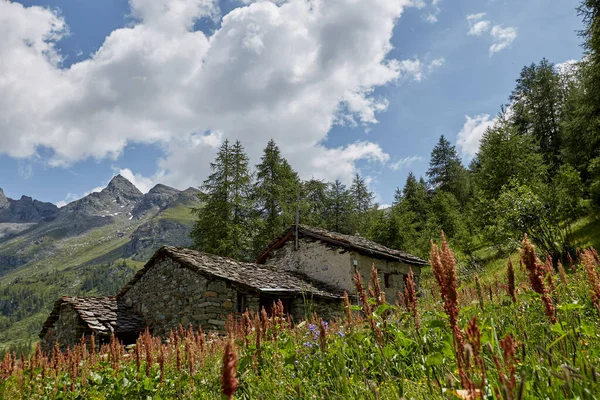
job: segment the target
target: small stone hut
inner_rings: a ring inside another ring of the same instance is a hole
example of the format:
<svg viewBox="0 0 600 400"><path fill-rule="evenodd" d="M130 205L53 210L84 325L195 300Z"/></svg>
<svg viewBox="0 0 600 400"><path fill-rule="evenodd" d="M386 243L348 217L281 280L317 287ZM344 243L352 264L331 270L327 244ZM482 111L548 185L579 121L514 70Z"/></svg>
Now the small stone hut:
<svg viewBox="0 0 600 400"><path fill-rule="evenodd" d="M129 343L134 342L145 327L143 320L129 307L127 307L115 297L69 297L65 296L56 301L52 311L44 324L40 334L42 349L50 352L57 341L63 350L78 343L83 336L88 337L95 334L98 344L110 341L111 335L115 335L119 340Z"/></svg>
<svg viewBox="0 0 600 400"><path fill-rule="evenodd" d="M313 279L303 273L273 266L245 263L184 248L162 247L115 297L97 298L62 298L57 301L40 334L43 347L48 349L58 340L61 346L69 346L80 341L81 335L100 334L108 335L112 332L126 344L135 342L138 333L147 327L153 335L164 336L179 325L201 327L205 330L223 330L228 315L245 311L258 311L263 307L269 309L275 301L282 300L284 311L294 319L299 320L314 312L326 320L340 316L343 311L341 299L344 292L333 285Z"/></svg>
<svg viewBox="0 0 600 400"><path fill-rule="evenodd" d="M332 232L323 229L302 225L291 227L270 243L258 258L257 263L267 265L275 265L288 271L303 274L314 280L325 282L344 290L351 294L357 294L353 281L353 275L357 269L365 281L370 279L372 265L376 266L387 301L393 302L398 292L404 290L404 282L411 268L419 287L422 267L426 266L427 262L413 255L397 250L386 247L357 235L348 235Z"/></svg>

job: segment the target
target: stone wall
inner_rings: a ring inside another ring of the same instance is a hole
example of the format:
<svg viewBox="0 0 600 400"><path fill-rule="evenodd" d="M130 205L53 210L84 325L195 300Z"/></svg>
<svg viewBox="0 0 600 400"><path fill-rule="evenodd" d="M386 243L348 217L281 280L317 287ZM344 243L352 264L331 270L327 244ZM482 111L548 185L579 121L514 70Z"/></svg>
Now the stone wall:
<svg viewBox="0 0 600 400"><path fill-rule="evenodd" d="M238 311L238 290L234 285L222 279L207 277L186 268L177 262L168 257L155 263L140 279L135 285L124 294L123 300L127 306L131 306L143 315L144 320L154 335L164 335L181 324L186 328L190 323L196 327L200 326L205 330L224 330L227 315ZM258 297L251 293L246 293L244 299L245 306L254 311L258 310Z"/></svg>
<svg viewBox="0 0 600 400"><path fill-rule="evenodd" d="M80 342L82 335L91 335L91 331L85 324L70 304L62 304L60 311L58 320L54 324L46 333L40 342L41 349L45 352L51 352L58 340L61 350L65 350Z"/></svg>
<svg viewBox="0 0 600 400"><path fill-rule="evenodd" d="M326 321L329 321L342 318L344 312L342 300L338 300L314 297L316 298L305 298L298 296L292 301L290 313L295 323L297 323L312 315L314 313L319 317Z"/></svg>
<svg viewBox="0 0 600 400"><path fill-rule="evenodd" d="M420 278L421 268L417 266L412 266L399 262L385 260L374 258L354 252L351 257L358 263L356 267L362 276L365 283L365 287L367 287L366 282L371 281L371 268L374 263L378 271L378 275L380 280L380 287L385 293L387 301L393 304L397 298L398 291L404 291L404 277L408 275L410 267L414 272L417 289L420 284ZM355 294L357 290L353 290L352 293Z"/></svg>
<svg viewBox="0 0 600 400"><path fill-rule="evenodd" d="M284 246L272 252L266 262L266 264L278 266L290 271L301 272L315 280L327 283L334 286L345 289L348 291L353 287L352 277L353 271L351 253L339 248L329 246L319 241L310 240L305 238L300 238L298 249L296 252L294 240L287 241Z"/></svg>

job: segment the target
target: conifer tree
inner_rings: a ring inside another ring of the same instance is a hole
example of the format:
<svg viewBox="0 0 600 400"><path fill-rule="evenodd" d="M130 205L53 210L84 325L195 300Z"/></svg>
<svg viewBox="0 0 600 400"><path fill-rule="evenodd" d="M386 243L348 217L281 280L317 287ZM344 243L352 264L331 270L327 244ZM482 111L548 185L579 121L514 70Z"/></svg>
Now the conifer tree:
<svg viewBox="0 0 600 400"><path fill-rule="evenodd" d="M556 71L553 64L544 58L537 65L533 63L523 68L517 81L517 85L509 98L512 105L512 120L517 130L520 134L533 136L540 149L545 161L553 173L557 170L560 160L560 143L561 131L560 126L563 103L563 92L560 87L559 75Z"/></svg>
<svg viewBox="0 0 600 400"><path fill-rule="evenodd" d="M240 142L231 145L226 139L219 149L215 161L210 164L212 172L202 185L200 197L203 205L193 210L197 218L191 234L195 247L200 250L218 255L241 259L248 259L249 251L249 235L251 231L251 211L252 207L250 195L251 185L251 176L248 170L248 159Z"/></svg>
<svg viewBox="0 0 600 400"><path fill-rule="evenodd" d="M455 147L442 135L431 153L430 165L427 173L430 187L434 190L441 190L452 194L458 199L464 199L466 190L466 172L460 160L460 158Z"/></svg>
<svg viewBox="0 0 600 400"><path fill-rule="evenodd" d="M373 216L373 205L374 194L369 190L365 180L358 173L354 176L352 184L349 190L349 194L351 202L352 214L349 229L351 229L353 233L358 233L364 236L368 233L368 227L370 220Z"/></svg>
<svg viewBox="0 0 600 400"><path fill-rule="evenodd" d="M322 180L313 179L303 182L299 218L301 224L317 227L324 227L327 211L327 192L328 184Z"/></svg>
<svg viewBox="0 0 600 400"><path fill-rule="evenodd" d="M335 232L347 234L352 234L355 232L351 232L349 217L352 211L352 203L350 195L345 185L339 180L329 184L329 186L327 193L328 198L327 203L326 226L327 229Z"/></svg>
<svg viewBox="0 0 600 400"><path fill-rule="evenodd" d="M259 221L259 230L255 242L255 250L259 251L270 241L294 223L297 202L300 186L297 174L282 156L275 142L271 139L264 150L261 163L257 165L256 180L254 188L254 199L256 203Z"/></svg>

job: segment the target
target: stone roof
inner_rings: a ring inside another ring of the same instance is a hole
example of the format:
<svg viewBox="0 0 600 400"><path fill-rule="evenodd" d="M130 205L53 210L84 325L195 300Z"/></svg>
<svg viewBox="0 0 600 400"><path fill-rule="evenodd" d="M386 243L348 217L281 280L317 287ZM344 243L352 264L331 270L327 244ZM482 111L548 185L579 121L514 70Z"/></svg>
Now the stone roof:
<svg viewBox="0 0 600 400"><path fill-rule="evenodd" d="M169 257L191 270L204 275L223 279L236 284L259 292L270 293L287 293L300 294L305 293L320 297L333 298L337 299L343 297L343 290L322 282L315 281L303 274L287 271L277 267L241 262L231 259L180 247L165 246L158 250L148 262L119 293L117 297L123 296L156 262L164 257Z"/></svg>
<svg viewBox="0 0 600 400"><path fill-rule="evenodd" d="M327 243L329 245L343 248L376 258L381 258L413 265L420 266L429 265L426 261L418 257L399 250L389 248L357 235L350 235L342 234L304 225L298 225L298 237L307 237ZM260 264L264 263L272 251L281 247L289 240L294 238L296 226L292 226L269 244L266 249L262 252L257 261Z"/></svg>
<svg viewBox="0 0 600 400"><path fill-rule="evenodd" d="M87 326L98 335L109 335L113 332L140 332L144 330L145 326L142 319L134 313L132 309L117 301L116 296L104 297L73 297L63 296L55 302L53 309L43 326L39 336L43 337L51 327L55 324L59 317L61 308L65 304L70 305L78 314Z"/></svg>

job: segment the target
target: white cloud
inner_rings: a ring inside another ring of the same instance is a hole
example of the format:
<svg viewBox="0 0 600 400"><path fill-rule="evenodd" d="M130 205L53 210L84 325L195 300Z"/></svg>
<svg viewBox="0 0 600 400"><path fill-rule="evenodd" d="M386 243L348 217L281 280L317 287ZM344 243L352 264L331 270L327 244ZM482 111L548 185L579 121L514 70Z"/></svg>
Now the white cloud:
<svg viewBox="0 0 600 400"><path fill-rule="evenodd" d="M128 143L155 143L165 148L165 156L160 160L156 176L177 187L200 184L207 174L218 137L204 132L219 132L222 137L242 141L254 163L268 140L274 138L290 162L304 176L319 175L330 179L347 176L357 160L370 160L381 164L387 155L374 143L360 142L338 149L328 149L321 144L334 124L349 121L364 125L376 123L378 114L387 108L387 100L373 96L374 89L404 77L418 81L423 78L423 67L418 60L390 60L385 57L392 48L390 41L396 21L411 1L385 0L358 1L352 0L300 0L255 2L233 10L222 18L220 28L210 37L199 31L192 31L194 22L201 18L218 18L217 0L130 0L132 15L138 19L133 25L111 32L97 52L67 68L61 68L62 57L54 44L68 32L66 23L58 13L48 9L0 0L0 93L0 152L19 158L33 157L42 148L49 149L53 155L48 161L53 166L69 165L87 158L117 158ZM323 158L345 156L339 166L336 161Z"/></svg>
<svg viewBox="0 0 600 400"><path fill-rule="evenodd" d="M429 9L430 11L423 14L422 17L426 22L433 24L438 22L439 20L439 14L441 13L441 9L439 5L441 2L441 0L432 0L430 4ZM426 7L426 3L423 3L421 8L422 8Z"/></svg>
<svg viewBox="0 0 600 400"><path fill-rule="evenodd" d="M466 17L469 27L467 34L473 36L481 36L485 33L489 32L494 43L489 48L489 54L490 56L510 46L510 45L517 37L517 27L504 27L501 25L494 25L492 28L492 21L485 19L487 13L483 12L482 13L470 14Z"/></svg>
<svg viewBox="0 0 600 400"><path fill-rule="evenodd" d="M457 137L457 144L462 154L469 159L474 157L477 153L480 145L480 141L486 130L495 124L495 118L491 118L489 114L481 114L474 117L466 116L466 120L462 128Z"/></svg>
<svg viewBox="0 0 600 400"><path fill-rule="evenodd" d="M489 51L490 56L506 48L516 39L517 35L517 29L514 27L507 27L505 28L500 25L495 25L490 32L495 42L490 46Z"/></svg>
<svg viewBox="0 0 600 400"><path fill-rule="evenodd" d="M483 19L486 15L485 11L484 13L472 14L467 16L467 21L469 25L469 30L467 34L474 36L479 36L488 31L492 22Z"/></svg>
<svg viewBox="0 0 600 400"><path fill-rule="evenodd" d="M118 173L128 180L135 186L143 193L146 193L156 185L152 178L146 177L140 174L134 174L130 169L126 168L127 169L120 169Z"/></svg>
<svg viewBox="0 0 600 400"><path fill-rule="evenodd" d="M408 167L414 163L419 162L423 160L422 156L413 155L415 156L411 156L403 158L402 158L389 165L389 167L393 170L398 170L404 167Z"/></svg>
<svg viewBox="0 0 600 400"><path fill-rule="evenodd" d="M18 173L22 178L26 180L30 178L33 174L33 169L32 164L19 162L18 165Z"/></svg>
<svg viewBox="0 0 600 400"><path fill-rule="evenodd" d="M431 61L428 66L428 72L432 72L432 71L442 67L444 65L445 61L445 59L443 58L439 58Z"/></svg>
<svg viewBox="0 0 600 400"><path fill-rule="evenodd" d="M105 185L96 187L82 194L78 194L69 192L65 197L65 199L56 203L57 207L61 208L73 201L80 199L92 193L102 191L108 184L108 180Z"/></svg>
<svg viewBox="0 0 600 400"><path fill-rule="evenodd" d="M569 60L563 61L565 62L555 64L555 69L560 75L565 76L570 76L574 74L575 73L580 62L579 60L571 59Z"/></svg>

